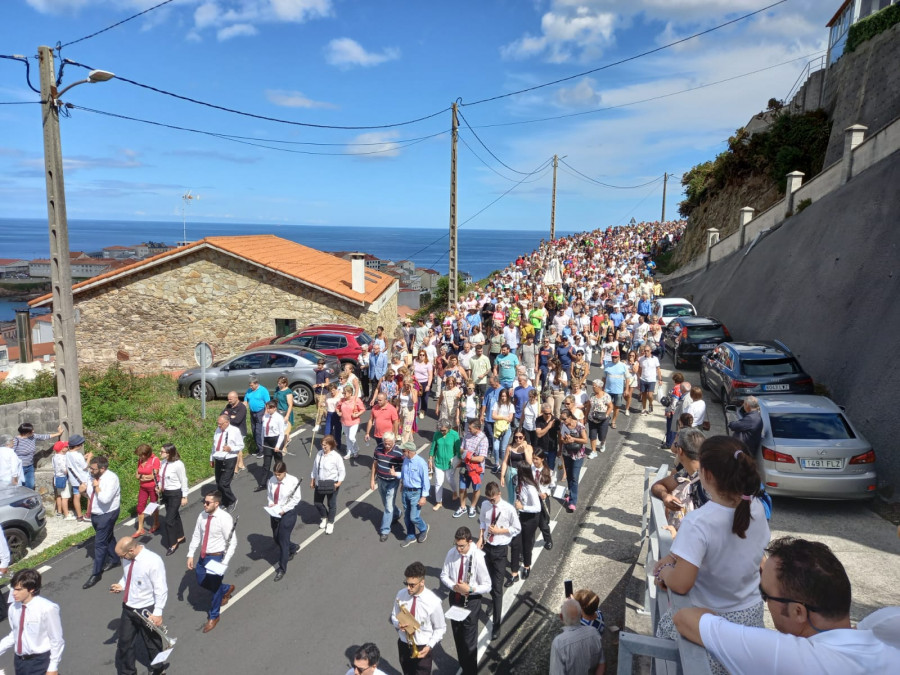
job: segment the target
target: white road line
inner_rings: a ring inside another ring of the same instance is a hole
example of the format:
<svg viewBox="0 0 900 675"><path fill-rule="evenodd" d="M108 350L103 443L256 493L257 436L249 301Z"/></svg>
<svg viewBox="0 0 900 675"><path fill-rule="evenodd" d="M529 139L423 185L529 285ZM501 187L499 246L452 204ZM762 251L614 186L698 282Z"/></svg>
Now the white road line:
<svg viewBox="0 0 900 675"><path fill-rule="evenodd" d="M36 570L38 573L43 574L52 569L52 566L48 565L44 565Z"/></svg>
<svg viewBox="0 0 900 675"><path fill-rule="evenodd" d="M269 577L275 574L276 568L272 566L248 584L233 596L227 605L221 608L222 613L233 607L240 599L246 595L253 589ZM377 491L369 489L365 492L348 506L341 510L335 517L335 521L337 521L349 513L355 505L363 502L372 494ZM298 552L304 549L308 546L316 539L324 534L324 530L317 529L313 534L308 537L299 545ZM417 449L417 454L421 453L424 449L430 446L430 443L425 442Z"/></svg>

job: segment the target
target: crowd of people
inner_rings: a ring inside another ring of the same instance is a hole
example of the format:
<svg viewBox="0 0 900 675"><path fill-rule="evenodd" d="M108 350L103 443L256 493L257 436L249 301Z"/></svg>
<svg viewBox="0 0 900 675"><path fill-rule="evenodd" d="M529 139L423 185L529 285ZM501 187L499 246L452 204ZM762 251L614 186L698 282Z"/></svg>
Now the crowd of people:
<svg viewBox="0 0 900 675"><path fill-rule="evenodd" d="M411 562L391 612L403 674L432 673L434 647L441 642L449 625L463 674L478 672L477 641L483 602L489 600L492 641L500 636L504 590L528 579L539 530L546 550L553 549L549 509L556 500L570 514L579 509L578 480L586 462L606 451L607 434L622 415L664 415L667 427L661 445L672 448L679 470L651 488L670 512L675 545L653 572L659 584L691 596L702 610L662 617L659 636L683 635L710 648L712 668L744 673L742 644L772 644L773 672L800 672L781 669L776 639L747 631L761 629L764 603L781 603L779 631L809 639L796 663L828 660L817 650L842 649L841 639L816 639L815 630L848 630L849 586L840 564L824 546L805 541L769 543L769 508L749 449L758 438L758 404L749 398L731 436L705 436L709 428L701 389L675 372L669 393L662 391L662 321L652 313L652 300L662 295L651 257L675 244L683 234L684 222L638 223L546 242L513 263L445 314L404 321L394 335L381 328L357 361L332 379L321 361L317 366L315 432L320 439L308 482L323 531L333 534L339 490L360 454L359 433L376 442L368 482L382 502L378 539L386 543L395 524L403 529L402 547L427 541L426 507L431 500L430 516L461 519L438 579L449 594L449 612L428 585L425 563ZM176 447L167 444L157 457L148 445L137 448L138 522L136 534L113 541L113 528L119 514L120 484L106 457L83 454L84 437L71 436L54 457L59 516L67 517L70 498L77 518L90 520L96 532L93 571L83 588L93 587L111 568L124 565L122 578L110 588L124 597L116 661L118 673L135 673L134 641L140 636L152 658L163 650L160 627L168 590L161 558L136 540L161 528L165 556L173 555L186 538L179 511L187 503L188 483ZM279 552L274 581L282 581L299 547L291 541L304 480L288 472L285 457L294 421L292 396L285 379L273 397L252 378L243 398L231 391L210 444L217 489L206 494L188 546L187 566L211 596L204 633L213 630L236 587L223 581L236 548L237 499L230 486L249 446L263 462L257 491L265 491L273 544ZM555 675L606 672L601 639L604 628L598 595L585 588L571 593L559 608L564 631L552 643L549 672ZM44 601L49 618L45 635L17 645L16 672L53 672L64 647L55 604ZM13 578L12 637L0 642L0 651L13 645L18 624L14 618L40 591L39 573ZM369 642L355 651L349 674L377 675L381 652ZM434 417L437 427L422 457L414 440L424 417ZM823 597L834 579L847 586L847 603ZM896 654L887 647L869 653L865 664L885 663ZM0 480L6 473L6 457L0 448ZM803 577L800 559L816 562Z"/></svg>

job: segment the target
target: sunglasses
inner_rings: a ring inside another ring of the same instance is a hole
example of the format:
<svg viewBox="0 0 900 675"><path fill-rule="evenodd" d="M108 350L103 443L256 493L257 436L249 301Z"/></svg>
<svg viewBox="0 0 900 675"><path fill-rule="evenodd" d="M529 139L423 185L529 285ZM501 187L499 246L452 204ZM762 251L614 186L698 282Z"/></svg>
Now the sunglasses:
<svg viewBox="0 0 900 675"><path fill-rule="evenodd" d="M759 592L761 597L764 602L773 601L787 604L792 603L796 603L805 607L809 612L819 612L819 609L806 603L792 599L772 596L766 593L763 589L761 584L759 584Z"/></svg>

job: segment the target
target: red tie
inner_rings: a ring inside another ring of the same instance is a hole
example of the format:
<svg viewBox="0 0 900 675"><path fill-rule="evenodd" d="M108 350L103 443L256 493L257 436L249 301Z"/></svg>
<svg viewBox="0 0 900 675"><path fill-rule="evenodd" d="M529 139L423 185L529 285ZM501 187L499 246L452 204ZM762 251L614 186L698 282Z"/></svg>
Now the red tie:
<svg viewBox="0 0 900 675"><path fill-rule="evenodd" d="M25 616L26 606L23 602L22 609L19 623L18 632L16 653L22 656L23 652L22 639L23 631L25 623Z"/></svg>
<svg viewBox="0 0 900 675"><path fill-rule="evenodd" d="M168 466L168 461L165 467L164 467L162 471L161 482L160 490L163 491L165 490L165 477Z"/></svg>
<svg viewBox="0 0 900 675"><path fill-rule="evenodd" d="M207 548L208 541L211 527L211 521L214 515L209 515L207 521L203 539L200 552L200 557L203 558L206 556Z"/></svg>
<svg viewBox="0 0 900 675"><path fill-rule="evenodd" d="M220 430L221 431L215 452L217 453L220 451L222 444L223 439L225 435L225 432Z"/></svg>
<svg viewBox="0 0 900 675"><path fill-rule="evenodd" d="M127 574L126 583L123 601L124 604L128 604L127 603L129 596L131 580L133 571L135 566L135 560L132 560L129 566L128 572Z"/></svg>
<svg viewBox="0 0 900 675"><path fill-rule="evenodd" d="M457 582L458 583L462 582L463 577L465 560L465 555L461 556Z"/></svg>
<svg viewBox="0 0 900 675"><path fill-rule="evenodd" d="M415 617L416 605L418 596L413 596L412 604L411 607L410 612L413 617ZM20 629L20 635L21 633L21 627Z"/></svg>
<svg viewBox="0 0 900 675"><path fill-rule="evenodd" d="M281 482L276 483L276 489L274 493L274 504L277 506L279 502L279 498L280 492Z"/></svg>

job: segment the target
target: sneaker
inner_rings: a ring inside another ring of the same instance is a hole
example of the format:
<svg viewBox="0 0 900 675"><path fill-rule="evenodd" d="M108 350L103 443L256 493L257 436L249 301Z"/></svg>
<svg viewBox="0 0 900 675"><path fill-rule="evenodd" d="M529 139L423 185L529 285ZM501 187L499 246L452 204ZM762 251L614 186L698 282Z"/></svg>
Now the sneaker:
<svg viewBox="0 0 900 675"><path fill-rule="evenodd" d="M427 538L427 534L428 530L426 529L425 531L420 533L416 539L417 543L423 543L425 542Z"/></svg>
<svg viewBox="0 0 900 675"><path fill-rule="evenodd" d="M626 408L624 412L625 416L630 416L630 409L628 408Z"/></svg>
<svg viewBox="0 0 900 675"><path fill-rule="evenodd" d="M605 453L606 451L606 444L604 443L603 442L600 446L600 451L601 453Z"/></svg>
<svg viewBox="0 0 900 675"><path fill-rule="evenodd" d="M477 512L475 508L471 507L468 510L468 517L470 518L474 518L477 516Z"/></svg>
<svg viewBox="0 0 900 675"><path fill-rule="evenodd" d="M645 409L641 411L642 416L643 415L648 415L649 413L650 412L646 409Z"/></svg>
<svg viewBox="0 0 900 675"><path fill-rule="evenodd" d="M457 518L461 517L466 514L467 510L467 509L463 507L459 507L453 514L453 518Z"/></svg>
<svg viewBox="0 0 900 675"><path fill-rule="evenodd" d="M425 413L420 411L418 415L419 419L424 419L425 415Z"/></svg>
<svg viewBox="0 0 900 675"><path fill-rule="evenodd" d="M596 451L592 451L587 455L587 459L592 459L597 457L598 456Z"/></svg>
<svg viewBox="0 0 900 675"><path fill-rule="evenodd" d="M576 510L576 505L569 502L566 507L568 512L573 514Z"/></svg>
<svg viewBox="0 0 900 675"><path fill-rule="evenodd" d="M69 515L65 516L65 520L68 521L76 521L76 517L72 514L70 513Z"/></svg>
<svg viewBox="0 0 900 675"><path fill-rule="evenodd" d="M55 517L60 519L64 517L62 513L55 513Z"/></svg>
<svg viewBox="0 0 900 675"><path fill-rule="evenodd" d="M261 453L258 453L254 456L258 459L263 459L264 457L265 456Z"/></svg>
<svg viewBox="0 0 900 675"><path fill-rule="evenodd" d="M333 533L334 528L334 524L330 522L328 522L326 526L325 531L326 535L329 535Z"/></svg>
<svg viewBox="0 0 900 675"><path fill-rule="evenodd" d="M322 518L320 522L319 529L325 529L327 524L327 518Z"/></svg>
<svg viewBox="0 0 900 675"><path fill-rule="evenodd" d="M416 537L409 537L401 543L401 547L405 548L416 542Z"/></svg>
<svg viewBox="0 0 900 675"><path fill-rule="evenodd" d="M388 540L389 535L385 533L380 535L380 542L384 542Z"/></svg>

